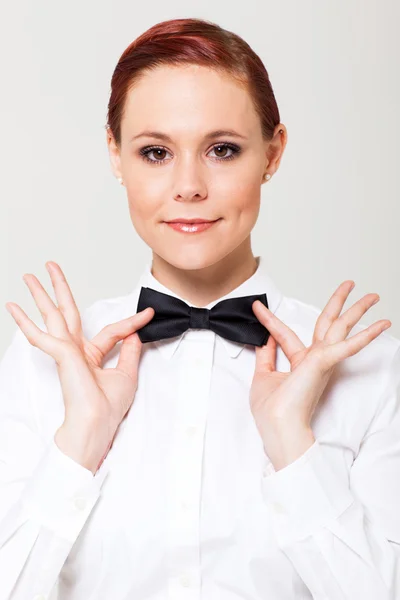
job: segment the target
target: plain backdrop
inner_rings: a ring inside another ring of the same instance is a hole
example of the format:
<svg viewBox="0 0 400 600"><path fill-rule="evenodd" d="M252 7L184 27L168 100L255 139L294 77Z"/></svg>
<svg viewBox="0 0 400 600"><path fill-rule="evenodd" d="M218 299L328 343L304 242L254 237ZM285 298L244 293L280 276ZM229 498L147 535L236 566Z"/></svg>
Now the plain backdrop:
<svg viewBox="0 0 400 600"><path fill-rule="evenodd" d="M370 291L379 293L382 299L361 320L366 325L385 317L394 323L387 333L400 338L399 142L400 138L400 44L399 29L400 3L395 0L310 1L250 1L236 4L222 0L133 2L122 0L70 0L66 2L20 0L1 4L0 30L1 91L0 266L0 356L5 351L17 326L5 307L7 301L17 302L34 320L40 315L22 275L34 272L54 299L52 286L44 264L48 259L58 262L64 270L81 312L96 300L130 293L151 253L131 225L125 190L112 175L107 152L105 126L112 71L125 47L154 23L177 17L203 17L241 35L260 56L268 70L281 115L288 132L288 143L279 169L271 181L263 185L260 217L252 235L254 255L263 254L271 276L284 294L322 308L338 285L347 278L357 282L345 308Z"/></svg>

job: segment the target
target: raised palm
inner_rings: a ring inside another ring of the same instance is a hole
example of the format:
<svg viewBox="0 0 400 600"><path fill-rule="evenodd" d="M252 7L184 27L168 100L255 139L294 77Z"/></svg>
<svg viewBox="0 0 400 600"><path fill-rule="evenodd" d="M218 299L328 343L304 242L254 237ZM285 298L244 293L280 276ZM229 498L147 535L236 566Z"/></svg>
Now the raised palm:
<svg viewBox="0 0 400 600"><path fill-rule="evenodd" d="M111 433L115 431L132 404L137 389L138 381L137 374L142 344L136 332L154 317L154 309L150 308L118 322L107 325L92 340L87 340L83 333L80 315L67 281L60 267L54 262L46 263L52 282L58 306L52 300L37 278L31 274L25 275L24 279L43 318L48 332L42 331L16 303L6 303L7 308L30 343L55 359L63 392L65 408L65 420L72 420L76 422L91 420L104 420ZM119 340L123 340L116 368L103 369L102 364L105 357Z"/></svg>
<svg viewBox="0 0 400 600"><path fill-rule="evenodd" d="M293 419L308 427L313 413L324 389L337 363L360 351L392 324L386 319L378 321L346 340L347 335L369 308L379 300L378 294L367 294L342 314L340 314L347 298L354 285L353 281L345 281L338 287L317 319L311 345L307 348L296 334L259 301L253 302L253 311L262 324L271 332L266 346L256 348L256 366L250 392L250 406L261 432L269 420L277 419L284 420ZM287 372L276 371L276 350L278 342L289 361L291 370Z"/></svg>

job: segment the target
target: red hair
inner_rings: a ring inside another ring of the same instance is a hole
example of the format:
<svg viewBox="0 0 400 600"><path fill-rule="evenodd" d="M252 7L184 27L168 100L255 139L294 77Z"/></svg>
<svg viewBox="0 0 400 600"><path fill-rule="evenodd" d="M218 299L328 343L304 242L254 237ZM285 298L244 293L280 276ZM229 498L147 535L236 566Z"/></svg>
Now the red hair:
<svg viewBox="0 0 400 600"><path fill-rule="evenodd" d="M208 20L193 18L183 18L164 21L156 24L136 38L125 50L119 60L111 79L111 92L108 106L107 125L110 129L117 144L121 143L121 123L127 94L143 73L162 65L182 65L195 64L215 69L228 74L247 89L253 101L256 111L260 118L263 138L269 141L273 136L274 129L280 122L279 112L267 70L259 57L241 37Z"/></svg>

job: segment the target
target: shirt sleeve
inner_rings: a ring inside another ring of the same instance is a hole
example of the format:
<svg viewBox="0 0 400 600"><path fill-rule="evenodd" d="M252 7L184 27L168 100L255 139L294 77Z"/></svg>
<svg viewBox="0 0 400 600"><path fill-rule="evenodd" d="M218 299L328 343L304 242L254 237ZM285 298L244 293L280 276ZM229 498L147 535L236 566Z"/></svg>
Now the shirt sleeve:
<svg viewBox="0 0 400 600"><path fill-rule="evenodd" d="M351 467L348 482L343 481L324 446L317 438L304 454L281 470L276 471L266 464L261 479L263 498L270 509L271 523L278 545L287 556L311 592L315 600L352 600L360 598L364 600L400 600L400 347L398 347L386 372L386 385L373 420L362 441L358 454Z"/></svg>
<svg viewBox="0 0 400 600"><path fill-rule="evenodd" d="M48 598L56 584L63 565L100 495L102 485L108 472L107 457L95 475L61 451L55 442L53 433L49 441L41 435L31 376L31 345L18 327L0 365L0 600L24 600L32 598Z"/></svg>

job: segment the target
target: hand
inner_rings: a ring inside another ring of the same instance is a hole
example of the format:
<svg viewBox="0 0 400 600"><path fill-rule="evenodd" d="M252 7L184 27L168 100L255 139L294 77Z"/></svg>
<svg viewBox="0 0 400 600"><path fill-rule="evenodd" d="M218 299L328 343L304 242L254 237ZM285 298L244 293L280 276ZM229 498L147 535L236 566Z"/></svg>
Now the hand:
<svg viewBox="0 0 400 600"><path fill-rule="evenodd" d="M264 304L257 300L252 305L253 311L257 318L271 332L267 344L261 347L256 347L256 364L250 392L250 402L251 410L268 456L274 452L272 441L277 439L277 432L290 431L311 432L311 418L336 364L346 358L357 353L390 326L391 322L387 320L378 321L348 339L345 339L354 326L372 305L379 300L378 294L368 294L358 301L340 316L341 310L355 283L351 281L345 281L336 290L317 319L311 345L307 348L294 332L271 312ZM290 362L291 372L276 372L276 348L278 342Z"/></svg>
<svg viewBox="0 0 400 600"><path fill-rule="evenodd" d="M43 318L48 332L41 331L16 303L7 303L6 307L30 343L55 359L62 388L65 407L64 424L77 435L87 433L90 428L95 429L99 442L104 446L97 451L104 454L105 444L109 444L122 420L133 402L138 383L137 374L142 344L136 332L154 317L154 309L150 307L121 321L107 325L90 341L84 338L80 315L69 286L60 267L55 262L47 262L46 266L50 275L58 305L54 303L37 278L31 274L24 275L24 279ZM123 340L116 368L103 369L101 365L104 358L120 340Z"/></svg>

